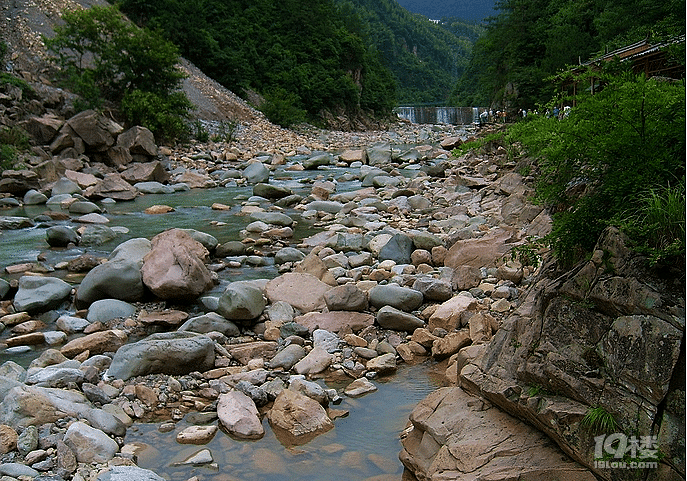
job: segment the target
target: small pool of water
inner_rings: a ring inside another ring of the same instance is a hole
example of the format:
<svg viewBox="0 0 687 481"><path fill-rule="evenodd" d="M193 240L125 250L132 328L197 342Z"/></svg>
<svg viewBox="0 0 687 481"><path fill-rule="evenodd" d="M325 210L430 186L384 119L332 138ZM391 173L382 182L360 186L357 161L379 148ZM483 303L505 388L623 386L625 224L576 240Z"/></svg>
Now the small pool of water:
<svg viewBox="0 0 687 481"><path fill-rule="evenodd" d="M409 414L419 401L444 384L436 364L428 363L413 365L400 365L395 375L373 381L378 387L377 391L356 399L345 397L340 405L331 407L349 411L349 416L335 420L333 429L302 446L288 447L281 444L272 431L267 420L263 420L266 435L258 441L238 441L219 430L210 443L200 446L178 444L175 439L177 433L190 425L182 420L173 432L163 433L158 431L159 424L138 424L128 429L125 441L129 443L140 443L145 446L138 455L137 465L153 471L169 480L184 481L195 475L201 481L273 481L296 480L302 481L385 480L395 479L400 481L403 474L403 466L398 458L401 447L399 435L406 427ZM204 449L210 450L214 463L210 466L174 466Z"/></svg>

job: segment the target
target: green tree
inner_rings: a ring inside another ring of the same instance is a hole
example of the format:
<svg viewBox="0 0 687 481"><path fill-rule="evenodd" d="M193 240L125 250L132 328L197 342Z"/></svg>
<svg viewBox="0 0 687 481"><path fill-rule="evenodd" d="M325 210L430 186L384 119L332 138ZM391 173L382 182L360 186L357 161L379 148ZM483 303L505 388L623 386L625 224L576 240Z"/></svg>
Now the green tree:
<svg viewBox="0 0 687 481"><path fill-rule="evenodd" d="M178 90L184 75L178 67L179 57L176 47L158 32L139 28L125 19L115 6L94 6L88 9L65 11L62 16L65 24L55 28L55 37L46 40L47 49L53 53L67 85L84 97L89 107L99 107L103 99L124 104L123 112L130 123L144 122L158 137L173 138L180 134L178 126L187 115L191 105L185 95ZM142 112L153 106L163 110L143 116Z"/></svg>
<svg viewBox="0 0 687 481"><path fill-rule="evenodd" d="M684 186L685 170L685 82L672 82L630 74L610 75L591 72L577 80L586 84L593 75L601 84L604 90L579 101L563 120L541 116L529 122L523 122L510 130L513 139L521 141L529 154L537 159L540 172L537 184L537 197L549 207L553 215L553 230L550 240L558 257L568 263L576 260L593 247L601 231L608 225L625 225L639 243L669 246L674 242L650 238L661 235L665 227L656 222L654 232L642 232L643 239L637 239L636 223L646 216L647 198L656 199L651 193L673 186ZM684 191L681 210L684 217ZM681 243L684 256L684 232Z"/></svg>

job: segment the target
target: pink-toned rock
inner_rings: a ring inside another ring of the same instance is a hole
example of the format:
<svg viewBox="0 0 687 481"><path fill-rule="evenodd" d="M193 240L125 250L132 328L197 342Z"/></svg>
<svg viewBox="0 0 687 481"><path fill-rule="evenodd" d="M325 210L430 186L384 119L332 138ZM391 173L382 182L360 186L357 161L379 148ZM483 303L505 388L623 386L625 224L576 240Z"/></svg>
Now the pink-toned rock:
<svg viewBox="0 0 687 481"><path fill-rule="evenodd" d="M240 439L261 439L264 435L264 429L261 423L258 411L252 399L245 394L239 391L230 391L219 396L217 407L217 412L219 421L229 433Z"/></svg>
<svg viewBox="0 0 687 481"><path fill-rule="evenodd" d="M311 312L299 317L295 318L294 321L308 328L311 332L318 328L337 333L349 328L354 332L359 332L365 328L374 324L375 318L372 314L348 311L331 311L329 312Z"/></svg>
<svg viewBox="0 0 687 481"><path fill-rule="evenodd" d="M205 445L212 440L218 430L217 425L208 425L206 426L191 426L180 431L176 436L176 441L180 444Z"/></svg>
<svg viewBox="0 0 687 481"><path fill-rule="evenodd" d="M450 356L458 352L458 351L471 343L470 335L468 330L466 329L460 331L447 334L445 337L435 340L432 346L432 356L438 359L442 359Z"/></svg>
<svg viewBox="0 0 687 481"><path fill-rule="evenodd" d="M176 327L180 325L187 320L189 316L186 312L178 310L167 310L163 311L141 312L138 317L139 321L145 324L157 324Z"/></svg>
<svg viewBox="0 0 687 481"><path fill-rule="evenodd" d="M123 179L132 184L142 182L157 181L155 182L165 183L169 180L170 176L159 161L152 161L154 162L140 163L134 163L123 172L121 174Z"/></svg>
<svg viewBox="0 0 687 481"><path fill-rule="evenodd" d="M332 287L312 275L306 273L290 272L273 279L266 284L265 293L270 302L285 301L295 308L305 313L322 309L325 305L324 294Z"/></svg>
<svg viewBox="0 0 687 481"><path fill-rule="evenodd" d="M335 426L320 403L304 395L286 388L278 395L271 410L267 414L268 419L279 440L286 440L286 445L296 445L305 444L319 435L329 431Z"/></svg>
<svg viewBox="0 0 687 481"><path fill-rule="evenodd" d="M212 276L205 264L209 257L207 249L200 243L192 238L186 231L174 228L160 233L151 240L151 251L144 257L141 271L143 283L158 297L162 299L193 299L214 286Z"/></svg>
<svg viewBox="0 0 687 481"><path fill-rule="evenodd" d="M116 351L127 342L128 338L125 332L120 330L106 330L92 333L72 340L63 346L59 351L66 357L71 358L85 351L89 351L91 355L102 354L105 352L111 352Z"/></svg>
<svg viewBox="0 0 687 481"><path fill-rule="evenodd" d="M505 254L516 244L512 232L501 228L494 228L482 237L460 240L451 246L444 261L445 266L455 268L466 265L478 268L487 267L495 267Z"/></svg>
<svg viewBox="0 0 687 481"><path fill-rule="evenodd" d="M592 481L596 479L591 472L569 458L544 434L494 407L485 401L471 396L458 387L445 387L435 391L417 405L410 416L411 426L402 434L403 449L399 456L404 466L422 480L445 480L454 479L489 480L534 479L541 480L563 479L571 481Z"/></svg>
<svg viewBox="0 0 687 481"><path fill-rule="evenodd" d="M244 343L228 346L228 350L232 357L242 364L247 365L250 360L259 358L270 359L276 354L278 345L276 342L270 341L258 341L254 342Z"/></svg>
<svg viewBox="0 0 687 481"><path fill-rule="evenodd" d="M183 183L187 184L191 188L208 188L216 186L216 182L212 178L205 174L203 174L187 171L176 177L175 182L179 183Z"/></svg>
<svg viewBox="0 0 687 481"><path fill-rule="evenodd" d="M101 182L94 186L88 188L84 191L84 195L89 198L92 197L97 199L110 198L120 201L127 201L135 199L138 194L138 191L122 178L120 174L116 173L111 173L105 175Z"/></svg>
<svg viewBox="0 0 687 481"><path fill-rule="evenodd" d="M165 205L154 205L149 207L144 210L144 213L151 215L156 215L174 212L175 210L173 207Z"/></svg>
<svg viewBox="0 0 687 481"><path fill-rule="evenodd" d="M67 169L64 173L64 177L74 182L78 185L83 189L97 185L100 181L96 176L91 174L79 172Z"/></svg>
<svg viewBox="0 0 687 481"><path fill-rule="evenodd" d="M476 299L470 296L458 295L441 304L430 317L428 324L428 328L430 332L438 327L447 330L449 332L460 327L461 315L466 311L476 309L478 304Z"/></svg>
<svg viewBox="0 0 687 481"><path fill-rule="evenodd" d="M28 132L38 145L44 145L50 143L57 134L65 121L53 115L48 114L41 117L31 117L26 121L21 123L22 127Z"/></svg>

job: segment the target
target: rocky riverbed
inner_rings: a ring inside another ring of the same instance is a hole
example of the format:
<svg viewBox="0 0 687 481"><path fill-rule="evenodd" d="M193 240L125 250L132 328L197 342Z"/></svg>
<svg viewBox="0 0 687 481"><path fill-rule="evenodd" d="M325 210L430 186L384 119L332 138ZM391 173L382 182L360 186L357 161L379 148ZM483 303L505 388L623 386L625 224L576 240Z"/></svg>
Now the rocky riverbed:
<svg viewBox="0 0 687 481"><path fill-rule="evenodd" d="M649 271L616 230L605 231L591 259L564 271L534 242L550 231L550 219L543 207L532 204L531 164L514 162L504 147L493 143L457 158L450 151L476 132L454 127L393 124L374 132L332 132L305 126L291 131L276 126L187 65L186 87L213 142L158 147L146 128L125 129L110 118L92 111L74 112L72 95L39 81L40 73L25 72L41 100L24 101L13 87L0 96L2 125L19 125L31 135L32 149L21 169L2 172L0 198L2 364L0 368L0 474L2 479L149 480L170 478L136 466L146 439L128 440L147 421L193 450L179 463L204 469L199 475L173 474L182 481L235 479L245 449L221 457L210 448L215 439L249 443L271 435L292 452L333 432L345 420L347 399L363 403L401 366L428 362L442 367L445 385L417 404L400 436L405 478L430 479L685 479L684 333L685 321L684 279ZM641 468L619 469L596 461L625 459L617 443L633 438L641 440ZM385 460L368 452L365 459L387 475L349 471L357 479L398 479ZM341 457L339 466L353 467L361 455L331 443L322 451ZM223 120L237 121L236 139L222 142ZM610 432L589 421L589 412L612 419ZM261 465L280 462L263 449ZM126 216L139 218L138 227L127 228ZM128 206L147 204L135 213ZM205 204L191 200L213 197Z"/></svg>

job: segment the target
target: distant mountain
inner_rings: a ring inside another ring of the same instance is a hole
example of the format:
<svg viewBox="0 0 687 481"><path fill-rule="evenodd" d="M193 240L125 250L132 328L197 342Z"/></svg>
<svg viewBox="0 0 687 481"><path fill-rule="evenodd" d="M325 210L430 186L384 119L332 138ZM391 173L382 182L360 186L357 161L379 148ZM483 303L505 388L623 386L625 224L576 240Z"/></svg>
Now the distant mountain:
<svg viewBox="0 0 687 481"><path fill-rule="evenodd" d="M440 20L445 17L453 17L468 21L479 21L491 16L497 15L494 9L496 0L396 0L400 5L411 12L421 14L431 19Z"/></svg>
<svg viewBox="0 0 687 481"><path fill-rule="evenodd" d="M443 24L438 24L421 15L410 12L402 7L394 0L335 0L339 6L342 16L348 19L347 27L350 31L358 33L378 51L384 64L391 70L398 86L398 101L402 104L435 103L444 104L467 65L467 60L470 56L473 44L484 30L484 26L468 23L454 18Z"/></svg>

